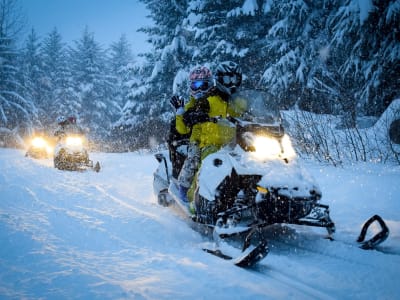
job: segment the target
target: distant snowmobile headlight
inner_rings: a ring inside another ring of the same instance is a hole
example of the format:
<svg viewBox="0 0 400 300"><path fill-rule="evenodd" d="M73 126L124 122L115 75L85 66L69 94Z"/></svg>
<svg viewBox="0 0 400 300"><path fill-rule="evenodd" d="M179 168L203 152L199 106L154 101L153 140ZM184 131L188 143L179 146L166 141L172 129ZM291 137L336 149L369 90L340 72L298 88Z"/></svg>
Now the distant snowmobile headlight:
<svg viewBox="0 0 400 300"><path fill-rule="evenodd" d="M54 150L52 146L47 145L46 148L46 152L49 156L53 154Z"/></svg>
<svg viewBox="0 0 400 300"><path fill-rule="evenodd" d="M67 136L66 142L67 146L74 147L82 147L83 143L83 139L81 137L77 137L69 136L68 138Z"/></svg>
<svg viewBox="0 0 400 300"><path fill-rule="evenodd" d="M32 141L32 146L34 146L36 148L43 148L47 146L47 144L45 140L41 137L35 137Z"/></svg>

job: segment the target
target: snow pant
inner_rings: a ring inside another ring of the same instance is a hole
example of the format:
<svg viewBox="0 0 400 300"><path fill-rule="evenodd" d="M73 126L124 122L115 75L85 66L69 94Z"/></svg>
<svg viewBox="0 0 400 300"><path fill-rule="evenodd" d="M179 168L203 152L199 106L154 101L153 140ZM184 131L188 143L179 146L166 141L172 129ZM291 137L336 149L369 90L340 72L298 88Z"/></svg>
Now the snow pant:
<svg viewBox="0 0 400 300"><path fill-rule="evenodd" d="M180 185L188 189L189 189L192 183L194 177L198 169L200 162L200 150L197 144L195 143L190 143L188 149L188 154L186 159L184 162L181 170L178 177L178 181L179 185Z"/></svg>
<svg viewBox="0 0 400 300"><path fill-rule="evenodd" d="M197 187L197 179L198 171L201 165L201 161L206 157L214 152L218 151L219 147L212 145L207 146L201 149L195 143L191 143L188 148L188 156L185 161L181 171L178 178L178 183L185 188L189 188L187 194L191 209L192 213L194 213L194 205L193 201L195 192Z"/></svg>
<svg viewBox="0 0 400 300"><path fill-rule="evenodd" d="M187 154L188 141L190 136L189 134L183 135L179 133L176 129L176 122L174 117L170 124L170 129L169 134L167 139L168 149L169 147L170 160L172 164L172 176L176 179L178 179L179 174L182 168L184 162L186 158Z"/></svg>

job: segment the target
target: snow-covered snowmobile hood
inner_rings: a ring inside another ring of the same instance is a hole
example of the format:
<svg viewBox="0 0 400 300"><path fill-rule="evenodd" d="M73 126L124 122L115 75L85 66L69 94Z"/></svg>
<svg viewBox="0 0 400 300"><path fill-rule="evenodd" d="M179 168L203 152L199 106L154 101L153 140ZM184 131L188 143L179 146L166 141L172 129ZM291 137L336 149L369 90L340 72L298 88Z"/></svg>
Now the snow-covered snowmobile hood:
<svg viewBox="0 0 400 300"><path fill-rule="evenodd" d="M295 158L290 161L286 161L282 159L268 160L262 162L258 161L251 157L251 153L243 151L238 145L234 150L227 148L221 150L206 157L202 163L202 167L199 174L199 191L202 196L208 199L213 199L216 191L219 185L225 177L230 176L234 170L239 175L259 175L261 178L259 185L270 190L275 189L279 189L280 193L291 197L310 197L310 191L320 193L320 189L314 178L304 169L303 169Z"/></svg>

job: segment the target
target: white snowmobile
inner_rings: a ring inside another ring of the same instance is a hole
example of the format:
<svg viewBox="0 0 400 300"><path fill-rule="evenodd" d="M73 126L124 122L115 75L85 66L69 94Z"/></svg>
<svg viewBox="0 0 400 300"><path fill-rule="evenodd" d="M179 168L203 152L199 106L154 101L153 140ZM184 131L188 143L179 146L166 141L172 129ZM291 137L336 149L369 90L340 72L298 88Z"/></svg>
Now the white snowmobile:
<svg viewBox="0 0 400 300"><path fill-rule="evenodd" d="M172 204L186 213L197 226L212 234L217 246L213 249L204 250L225 259L232 259L237 266L250 267L265 257L268 253L267 241L262 229L272 224L281 223L321 227L326 228L330 239L335 230L335 225L329 214L329 206L319 203L322 194L314 178L303 169L297 160L296 155L289 138L285 132L279 110L271 103L263 92L252 90L241 92L236 97L244 97L250 107L243 118L230 118L231 125L236 127L236 139L215 153L211 154L204 159L198 172L196 188L192 208L179 197L176 177L182 164L177 163L178 157L185 153L185 145L187 140L175 141L177 152L172 155L166 151L155 154L160 164L154 174L153 188L160 204L166 206ZM232 245L240 241L242 250L234 252L226 244Z"/></svg>
<svg viewBox="0 0 400 300"><path fill-rule="evenodd" d="M69 170L71 171L84 170L88 168L92 169L96 172L100 172L100 163L98 162L94 165L92 160L90 160L86 145L86 141L84 135L80 134L66 134L61 137L55 147L54 156L54 167L60 170Z"/></svg>

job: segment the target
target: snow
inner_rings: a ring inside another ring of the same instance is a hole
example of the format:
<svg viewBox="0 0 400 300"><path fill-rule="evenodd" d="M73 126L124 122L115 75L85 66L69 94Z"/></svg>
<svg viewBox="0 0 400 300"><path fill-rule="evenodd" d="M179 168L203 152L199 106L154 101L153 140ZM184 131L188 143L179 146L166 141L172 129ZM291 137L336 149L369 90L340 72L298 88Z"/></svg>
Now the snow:
<svg viewBox="0 0 400 300"><path fill-rule="evenodd" d="M241 269L228 262L204 252L200 249L211 241L191 229L181 217L168 208L159 206L152 190L152 181L157 162L149 152L121 153L91 153L91 159L101 161L102 169L99 173L61 171L53 168L52 160L37 160L24 157L24 151L0 148L0 298L15 299L271 299L396 299L400 291L398 280L400 273L400 187L399 183L400 165L362 163L347 165L337 168L312 161L300 161L317 180L323 194L322 202L330 205L331 215L336 224L337 231L333 242L322 238L326 233L324 229L296 226L271 226L268 232L270 252L254 269ZM382 215L390 228L390 236L378 249L368 251L359 249L355 242L363 222L374 214Z"/></svg>
<svg viewBox="0 0 400 300"><path fill-rule="evenodd" d="M245 1L242 7L241 8L237 7L237 8L231 11L227 14L228 17L242 15L240 14L249 15L255 16L257 9L258 11L258 5L256 0L245 0Z"/></svg>
<svg viewBox="0 0 400 300"><path fill-rule="evenodd" d="M360 11L360 24L362 25L366 19L367 19L370 12L371 11L373 10L374 6L372 2L372 0L358 0L358 3Z"/></svg>

